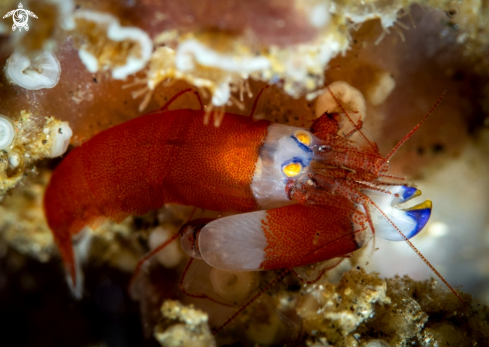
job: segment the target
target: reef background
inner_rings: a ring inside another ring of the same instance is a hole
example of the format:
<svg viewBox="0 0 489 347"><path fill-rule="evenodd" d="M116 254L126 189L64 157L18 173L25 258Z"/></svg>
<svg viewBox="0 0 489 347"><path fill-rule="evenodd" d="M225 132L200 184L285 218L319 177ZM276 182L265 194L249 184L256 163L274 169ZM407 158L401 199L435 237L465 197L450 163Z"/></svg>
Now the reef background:
<svg viewBox="0 0 489 347"><path fill-rule="evenodd" d="M454 288L471 294L485 304L489 304L489 168L489 105L487 25L488 3L481 3L477 13L476 2L435 2L430 5L446 11L413 5L409 15L398 20L410 29L401 31L405 41L394 30L375 45L383 30L379 19L369 20L351 30L351 48L330 62L324 78L327 84L339 80L348 82L368 97L366 126L378 143L381 153L386 153L426 114L445 91L443 99L431 117L392 159L393 173L406 176L423 191L423 197L433 200L433 214L426 230L412 241ZM154 293L153 313L149 313L129 298L126 288L138 257L147 249L146 241L149 230L160 223L160 217L166 210L129 220L120 227L111 225L100 231L86 269L86 294L81 302L74 301L67 290L64 275L42 218L40 196L52 170L60 159L40 161L26 173L26 178L4 198L0 206L0 310L3 314L0 323L7 345L28 346L121 346L158 345L155 340L148 339L148 327L159 314L159 303L163 297L182 299L176 288L181 270L158 269L150 275L156 289L166 288L167 292ZM18 114L25 108L40 117L51 115L69 122L74 132L72 145L77 145L102 130L158 108L176 92L189 86L186 82L157 87L144 112L139 111L141 99L132 97L133 88L122 88L129 81L115 81L105 72L89 73L78 57L72 38L59 33L57 53L63 72L59 84L53 89L27 92L9 83L3 73L0 78L0 113ZM417 280L430 278L432 274L407 245L376 240L374 253L370 244L351 262L388 277L407 274ZM259 104L258 115L287 124L301 125L314 117L314 102L284 94L281 87L274 86L265 92ZM127 12L130 6L113 1L94 2L81 0L76 6L106 10L118 16L124 23L143 26ZM372 96L387 74L395 81L395 87L382 104L372 105ZM0 65L4 66L14 47L12 34L0 37ZM190 96L180 99L173 107L196 107L196 102ZM234 105L225 109L230 112L248 114L253 101L247 98L244 111ZM254 96L264 86L265 82L250 82ZM13 2L5 2L5 12L18 6ZM20 335L13 332L20 328L29 333ZM293 288L298 285L289 279L286 284Z"/></svg>

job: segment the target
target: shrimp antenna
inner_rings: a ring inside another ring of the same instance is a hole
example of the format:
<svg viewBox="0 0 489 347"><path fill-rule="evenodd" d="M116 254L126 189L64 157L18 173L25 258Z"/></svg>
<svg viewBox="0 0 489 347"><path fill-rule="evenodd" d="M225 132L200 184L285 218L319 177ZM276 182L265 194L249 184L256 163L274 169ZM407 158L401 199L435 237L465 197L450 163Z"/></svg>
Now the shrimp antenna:
<svg viewBox="0 0 489 347"><path fill-rule="evenodd" d="M143 266L147 260L151 259L154 255L163 249L172 242L180 236L178 232L172 236L172 237L168 239L153 250L142 258L138 263L129 284L129 291L132 292L132 288L134 287L135 282L141 271Z"/></svg>
<svg viewBox="0 0 489 347"><path fill-rule="evenodd" d="M200 107L201 110L203 110L203 104L201 99L197 91L196 91L192 88L188 88L180 91L176 94L169 100L158 110L156 111L159 112L166 111L171 104L182 95L186 93L191 92L195 94L198 100Z"/></svg>
<svg viewBox="0 0 489 347"><path fill-rule="evenodd" d="M386 161L389 161L392 157L407 140L411 137L426 120L433 112L443 98L446 92L445 90L431 109L415 127L402 139L399 142L391 151L386 157Z"/></svg>
<svg viewBox="0 0 489 347"><path fill-rule="evenodd" d="M258 94L255 99L250 113L250 117L253 117L259 100L263 92L271 86L267 84L266 86L262 88Z"/></svg>
<svg viewBox="0 0 489 347"><path fill-rule="evenodd" d="M185 268L180 281L179 283L179 287L182 292L186 295L190 297L203 299L207 299L215 303L225 306L229 307L233 307L233 305L222 302L219 301L205 294L195 294L191 293L186 290L184 280L185 282L185 277L193 262L195 258L190 258Z"/></svg>
<svg viewBox="0 0 489 347"><path fill-rule="evenodd" d="M156 254L160 251L168 246L172 242L177 239L181 234L177 233L170 238L165 241L150 252L144 256L139 260L130 281L129 286L129 292L132 292L132 287L133 289L137 278L142 269L143 265ZM195 206L188 218L187 223L192 219L195 212L197 208ZM192 91L196 93L190 88L180 92L179 95L180 95L186 92ZM165 106L165 107L175 99L173 97Z"/></svg>
<svg viewBox="0 0 489 347"><path fill-rule="evenodd" d="M372 204L390 224L394 227L404 240L412 249L433 272L449 289L458 299L462 304L466 307L465 303L458 293L455 290L442 276L434 267L421 253L396 225L391 221L383 211L379 208L377 204L370 199L370 204Z"/></svg>
<svg viewBox="0 0 489 347"><path fill-rule="evenodd" d="M337 98L329 87L329 86L327 87L329 92L338 105L342 111L346 116L354 127L359 131L362 136L372 148L374 151L374 152L378 153L378 149L365 135L350 117Z"/></svg>

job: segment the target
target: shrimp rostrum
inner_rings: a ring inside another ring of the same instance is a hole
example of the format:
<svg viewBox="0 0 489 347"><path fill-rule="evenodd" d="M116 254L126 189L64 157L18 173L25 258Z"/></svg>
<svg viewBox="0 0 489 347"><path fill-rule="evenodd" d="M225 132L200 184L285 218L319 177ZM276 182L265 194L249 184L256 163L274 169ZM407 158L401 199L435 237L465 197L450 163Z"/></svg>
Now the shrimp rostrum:
<svg viewBox="0 0 489 347"><path fill-rule="evenodd" d="M205 111L188 109L168 111L166 104L162 109L112 128L98 134L69 153L54 172L44 198L45 213L67 270L69 285L78 297L82 291L82 274L80 270L79 239L106 219L120 221L132 214L140 215L169 203L190 205L209 210L239 212L235 215L192 224L182 229L182 248L192 257L202 259L214 268L233 271L248 271L292 268L347 255L365 245L373 234L392 241L406 241L415 249L408 240L423 229L432 213L430 200L404 210L397 206L421 194L418 189L398 183L402 179L389 174L389 159L417 128L419 124L384 158L380 154L375 144L362 133L362 95L344 82L338 82L328 87L322 98L333 106L317 110L319 116L309 129L294 127L227 113L219 127L208 126L203 123Z"/></svg>

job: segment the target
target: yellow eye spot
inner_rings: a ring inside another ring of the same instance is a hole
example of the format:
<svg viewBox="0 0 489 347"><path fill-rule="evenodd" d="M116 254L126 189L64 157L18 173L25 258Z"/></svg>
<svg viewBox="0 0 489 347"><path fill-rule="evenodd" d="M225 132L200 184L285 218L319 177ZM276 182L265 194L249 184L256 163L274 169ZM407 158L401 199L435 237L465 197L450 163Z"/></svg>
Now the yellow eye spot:
<svg viewBox="0 0 489 347"><path fill-rule="evenodd" d="M302 165L299 163L291 163L283 167L283 173L288 177L292 177L296 176L301 173L302 169Z"/></svg>
<svg viewBox="0 0 489 347"><path fill-rule="evenodd" d="M305 145L309 146L312 142L312 139L311 135L307 132L299 130L294 133L294 135L297 139L297 140Z"/></svg>

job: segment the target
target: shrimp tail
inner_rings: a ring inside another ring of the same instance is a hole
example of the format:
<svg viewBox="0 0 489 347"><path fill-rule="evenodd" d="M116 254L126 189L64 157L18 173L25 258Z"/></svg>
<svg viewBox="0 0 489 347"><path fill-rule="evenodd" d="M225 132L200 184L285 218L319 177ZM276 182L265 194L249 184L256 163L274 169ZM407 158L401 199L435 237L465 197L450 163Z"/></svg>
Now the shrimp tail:
<svg viewBox="0 0 489 347"><path fill-rule="evenodd" d="M102 223L102 218L94 218L92 197L89 193L88 185L84 174L83 163L77 155L68 155L53 174L44 196L44 209L46 218L53 235L54 240L58 247L66 271L68 284L74 297L78 299L82 298L83 276L81 269L81 264L86 255L90 239L88 230ZM80 152L79 147L69 154Z"/></svg>
<svg viewBox="0 0 489 347"><path fill-rule="evenodd" d="M65 228L57 228L50 225L54 238L54 240L58 247L65 269L67 277L67 281L73 295L76 299L81 299L82 295L83 281L83 274L80 266L82 255L81 253L82 249L81 245L85 243L82 240L85 233L81 233L81 237L77 237L75 243L70 232ZM46 212L48 214L49 208L46 208Z"/></svg>
<svg viewBox="0 0 489 347"><path fill-rule="evenodd" d="M77 237L65 242L62 246L59 243L58 246L62 253L62 257L66 268L67 281L72 294L76 299L81 299L82 297L84 278L83 272L81 269L81 265L85 257L88 244L89 244L88 240L90 240L88 232L84 232L82 231Z"/></svg>

